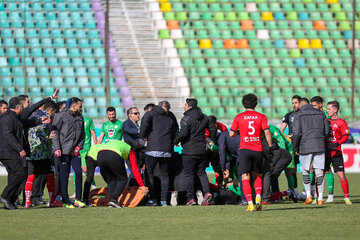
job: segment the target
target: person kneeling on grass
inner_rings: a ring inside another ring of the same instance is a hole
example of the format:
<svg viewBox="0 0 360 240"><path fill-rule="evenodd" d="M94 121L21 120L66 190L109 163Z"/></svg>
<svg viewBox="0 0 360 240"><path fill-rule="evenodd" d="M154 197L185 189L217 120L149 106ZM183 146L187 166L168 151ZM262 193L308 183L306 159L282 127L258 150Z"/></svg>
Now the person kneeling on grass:
<svg viewBox="0 0 360 240"><path fill-rule="evenodd" d="M127 182L127 175L124 160L130 160L130 163L133 174L140 187L145 195L147 194L149 190L144 184L142 180L141 175L138 168L136 159L135 155L133 151L129 145L122 141L117 140L113 140L105 144L106 147L98 152L97 159L101 174L108 186L110 198L109 206L117 208L123 207L118 203L118 199L125 187Z"/></svg>

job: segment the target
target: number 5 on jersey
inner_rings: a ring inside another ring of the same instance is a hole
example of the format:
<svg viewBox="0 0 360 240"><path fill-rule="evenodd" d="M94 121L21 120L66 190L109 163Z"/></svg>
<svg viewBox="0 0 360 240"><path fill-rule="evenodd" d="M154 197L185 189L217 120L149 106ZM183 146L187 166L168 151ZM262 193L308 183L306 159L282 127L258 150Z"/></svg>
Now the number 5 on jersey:
<svg viewBox="0 0 360 240"><path fill-rule="evenodd" d="M255 132L255 128L251 125L255 122L253 121L249 121L249 127L248 125L249 131L249 133L248 131L249 135L253 135Z"/></svg>

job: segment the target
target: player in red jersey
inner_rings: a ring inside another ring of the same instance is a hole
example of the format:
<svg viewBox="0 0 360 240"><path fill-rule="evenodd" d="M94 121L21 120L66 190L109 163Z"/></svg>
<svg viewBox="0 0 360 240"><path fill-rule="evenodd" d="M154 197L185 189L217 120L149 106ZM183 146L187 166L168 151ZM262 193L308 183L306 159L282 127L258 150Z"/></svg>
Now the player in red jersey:
<svg viewBox="0 0 360 240"><path fill-rule="evenodd" d="M240 133L240 148L238 156L238 168L239 174L242 178L243 187L243 191L248 202L247 212L252 212L255 208L252 199L252 189L250 183L250 173L254 172L254 186L256 194L255 202L256 204L256 210L261 210L262 175L261 177L263 163L263 147L261 138L263 130L269 146L269 152L267 155L273 155L272 143L272 139L268 124L267 123L267 119L265 115L255 111L255 108L258 102L257 96L253 94L248 94L243 97L242 101L245 111L235 117L229 134L232 137L236 136L238 129Z"/></svg>
<svg viewBox="0 0 360 240"><path fill-rule="evenodd" d="M340 106L339 102L335 101L332 101L327 103L327 112L330 119L328 119L331 131L327 142L326 160L325 165L325 170L328 171L330 170L330 165L332 162L334 170L337 174L340 179L342 189L343 189L345 203L349 205L353 203L349 200L349 188L347 179L345 175L344 163L341 149L341 145L347 141L349 137L349 129L347 123L342 119L338 117L338 113Z"/></svg>

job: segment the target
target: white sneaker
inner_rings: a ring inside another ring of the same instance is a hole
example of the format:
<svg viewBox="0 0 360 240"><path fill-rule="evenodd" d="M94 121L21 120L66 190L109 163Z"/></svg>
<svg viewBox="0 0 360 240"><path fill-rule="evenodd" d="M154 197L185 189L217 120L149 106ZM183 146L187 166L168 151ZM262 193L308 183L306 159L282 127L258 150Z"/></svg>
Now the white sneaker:
<svg viewBox="0 0 360 240"><path fill-rule="evenodd" d="M334 195L333 194L329 194L327 199L326 202L329 203L333 203L334 201Z"/></svg>
<svg viewBox="0 0 360 240"><path fill-rule="evenodd" d="M178 193L177 191L173 191L171 194L170 205L172 206L176 206L178 205L177 201Z"/></svg>
<svg viewBox="0 0 360 240"><path fill-rule="evenodd" d="M196 192L197 202L199 206L201 206L203 201L204 201L204 199L203 194L201 190L199 190Z"/></svg>

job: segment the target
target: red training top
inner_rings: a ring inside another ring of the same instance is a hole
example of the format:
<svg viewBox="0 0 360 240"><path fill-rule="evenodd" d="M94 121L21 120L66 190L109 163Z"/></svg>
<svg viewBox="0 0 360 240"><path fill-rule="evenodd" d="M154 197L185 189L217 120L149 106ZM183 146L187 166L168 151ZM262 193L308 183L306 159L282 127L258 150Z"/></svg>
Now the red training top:
<svg viewBox="0 0 360 240"><path fill-rule="evenodd" d="M132 171L133 174L136 180L140 187L144 186L144 184L139 170L137 164L136 158L134 153L133 150L130 150L129 158Z"/></svg>
<svg viewBox="0 0 360 240"><path fill-rule="evenodd" d="M240 149L246 149L256 151L263 151L263 148L261 139L261 135L263 130L269 129L266 116L260 113L253 110L248 110L236 116L231 127L231 131L236 132L239 128L241 138L240 145Z"/></svg>
<svg viewBox="0 0 360 240"><path fill-rule="evenodd" d="M347 124L345 120L344 120L340 118L334 120L328 119L328 120L330 127L330 133L329 137L327 141L327 147L331 144L337 142L339 145L335 150L331 151L327 150L326 155L328 157L338 156L342 154L341 147L341 145L347 141L349 137L349 129Z"/></svg>

